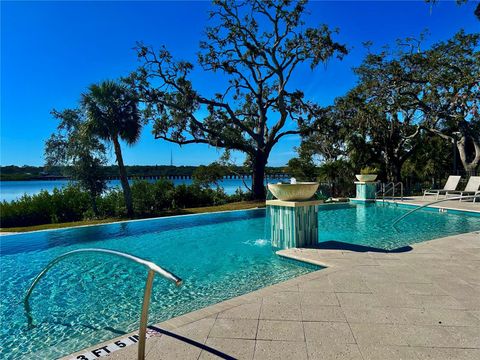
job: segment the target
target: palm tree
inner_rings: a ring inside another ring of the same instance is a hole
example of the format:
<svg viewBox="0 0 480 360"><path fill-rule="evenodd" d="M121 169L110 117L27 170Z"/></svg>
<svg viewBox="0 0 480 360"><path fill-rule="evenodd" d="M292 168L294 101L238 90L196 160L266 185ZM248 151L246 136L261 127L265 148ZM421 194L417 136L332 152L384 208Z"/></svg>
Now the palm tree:
<svg viewBox="0 0 480 360"><path fill-rule="evenodd" d="M89 128L92 133L105 141L113 143L117 163L128 216L133 218L133 208L131 192L126 171L123 160L119 139L121 139L129 145L135 144L139 139L141 132L142 125L140 113L138 109L138 100L134 92L122 85L113 81L105 81L97 85L97 83L90 86L87 93L82 95L81 103L85 109Z"/></svg>

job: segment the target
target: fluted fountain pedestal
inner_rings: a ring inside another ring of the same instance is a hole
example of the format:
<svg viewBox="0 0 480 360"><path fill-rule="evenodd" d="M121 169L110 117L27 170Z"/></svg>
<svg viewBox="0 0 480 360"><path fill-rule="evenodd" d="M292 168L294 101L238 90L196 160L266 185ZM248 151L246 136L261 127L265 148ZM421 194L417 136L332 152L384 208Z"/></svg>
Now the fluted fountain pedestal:
<svg viewBox="0 0 480 360"><path fill-rule="evenodd" d="M376 182L362 181L357 181L356 183L355 181L356 189L356 197L351 199L350 198L351 202L363 203L368 202L374 202L376 198L376 190L377 184Z"/></svg>
<svg viewBox="0 0 480 360"><path fill-rule="evenodd" d="M270 215L270 231L272 246L275 248L281 249L307 247L312 247L318 243L318 205L323 202L320 200L294 201L272 200L266 201L268 215Z"/></svg>

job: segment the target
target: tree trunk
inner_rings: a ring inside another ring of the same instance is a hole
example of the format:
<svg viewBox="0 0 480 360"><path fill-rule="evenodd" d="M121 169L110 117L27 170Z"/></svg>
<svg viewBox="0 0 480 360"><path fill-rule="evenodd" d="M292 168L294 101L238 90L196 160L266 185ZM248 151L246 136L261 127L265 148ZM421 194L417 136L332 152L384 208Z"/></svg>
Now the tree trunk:
<svg viewBox="0 0 480 360"><path fill-rule="evenodd" d="M480 144L472 138L471 140L474 146L475 154L474 158L470 162L467 160L466 147L466 143L467 139L464 135L459 142L457 140L457 146L462 164L468 176L469 175L475 175L479 165L480 161Z"/></svg>
<svg viewBox="0 0 480 360"><path fill-rule="evenodd" d="M392 162L393 168L393 181L396 183L401 181L401 171L403 164L403 162L399 160L395 160Z"/></svg>
<svg viewBox="0 0 480 360"><path fill-rule="evenodd" d="M393 152L389 152L385 151L384 156L384 160L386 165L387 175L387 181L400 182L401 180L401 170L406 157L400 159L397 153L398 151Z"/></svg>
<svg viewBox="0 0 480 360"><path fill-rule="evenodd" d="M131 218L134 215L133 210L133 206L130 186L129 186L127 173L124 165L123 160L121 148L118 139L118 137L114 137L113 140L114 148L119 169L119 174L124 196L125 203L127 211L127 216Z"/></svg>
<svg viewBox="0 0 480 360"><path fill-rule="evenodd" d="M266 198L265 187L265 169L268 157L264 152L258 151L252 158L252 172L253 170L252 179L252 188L253 198L256 200L263 200Z"/></svg>
<svg viewBox="0 0 480 360"><path fill-rule="evenodd" d="M99 217L97 216L99 215L98 208L96 200L96 196L91 194L90 194L92 210L93 210L95 217Z"/></svg>
<svg viewBox="0 0 480 360"><path fill-rule="evenodd" d="M386 150L383 155L384 160L385 164L386 173L387 177L387 181L394 181L394 166L392 159L392 157Z"/></svg>

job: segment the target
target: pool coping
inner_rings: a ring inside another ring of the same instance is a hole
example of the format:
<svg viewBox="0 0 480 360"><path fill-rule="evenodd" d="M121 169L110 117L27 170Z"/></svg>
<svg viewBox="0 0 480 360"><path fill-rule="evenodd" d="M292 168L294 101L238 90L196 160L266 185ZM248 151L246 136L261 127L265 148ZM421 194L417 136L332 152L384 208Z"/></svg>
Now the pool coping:
<svg viewBox="0 0 480 360"><path fill-rule="evenodd" d="M324 263L308 259L302 259L300 257L281 254L277 251L277 255L290 260L303 262L312 265L321 266L322 268L303 275L298 276L281 282L258 289L236 297L213 304L208 306L164 321L159 323L153 324L153 326L165 330L171 331L199 320L238 306L249 303L254 300L280 291L289 289L293 286L318 277L319 272L325 273L336 271L337 267L333 264L328 265ZM138 335L138 330L107 340L93 346L88 347L60 358L58 360L72 360L77 359L77 356L94 351L114 342L132 336ZM102 355L99 357L104 357L108 355Z"/></svg>
<svg viewBox="0 0 480 360"><path fill-rule="evenodd" d="M472 209L460 209L449 206L444 206L435 204L431 205L414 202L410 202L412 201L407 202L400 200L386 200L388 199L382 200L378 199L374 202L385 202L391 204L400 205L401 207L410 208L420 207L424 206L425 209L430 209L447 210L455 214L480 214L480 210Z"/></svg>

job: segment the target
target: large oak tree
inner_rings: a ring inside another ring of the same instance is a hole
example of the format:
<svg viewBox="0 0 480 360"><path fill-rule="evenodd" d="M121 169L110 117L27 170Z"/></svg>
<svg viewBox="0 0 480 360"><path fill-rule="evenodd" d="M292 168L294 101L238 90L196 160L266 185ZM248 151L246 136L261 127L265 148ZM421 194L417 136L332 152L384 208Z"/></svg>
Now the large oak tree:
<svg viewBox="0 0 480 360"><path fill-rule="evenodd" d="M409 84L415 84L421 91L410 91L406 85L400 93L401 96L407 96L410 102L419 109L422 115L422 127L427 130L455 144L458 150L464 170L468 173L476 173L480 164L480 52L478 47L480 43L480 34L467 34L463 31L459 31L451 39L434 44L430 49L413 54L408 58L410 63L409 70L397 78L398 83Z"/></svg>
<svg viewBox="0 0 480 360"><path fill-rule="evenodd" d="M364 144L380 157L389 178L396 181L400 180L402 166L422 144L420 140L420 130L428 131L456 145L464 170L468 173L477 172L480 162L480 53L477 48L480 43L480 34L468 34L460 31L449 40L436 43L427 49L422 49L422 39L411 38L399 41L395 50L385 49L379 52L370 52L360 66L354 70L359 79L356 87L343 97L336 99L335 104L318 119L320 128L325 123L338 123L343 135L344 148L351 159L352 150L362 149L362 141L356 143L355 139L363 140ZM312 140L322 139L320 135L305 138L307 143ZM317 152L325 153L320 146L316 145ZM325 144L333 144L331 140L323 139ZM342 150L341 142L334 149Z"/></svg>
<svg viewBox="0 0 480 360"><path fill-rule="evenodd" d="M384 50L378 53L369 53L360 66L356 68L355 72L359 78L358 84L341 102L337 102L337 109L340 103L349 110L346 118L350 118L354 125L363 130L369 140L370 145L382 158L387 177L391 181L401 181L401 168L405 162L413 153L419 144L416 140L420 133L422 117L418 110L418 105L414 103L403 93L407 91L416 94L421 92L421 86L407 82L399 81L409 69L409 61L410 51L397 53L396 51ZM413 45L410 40L406 45Z"/></svg>
<svg viewBox="0 0 480 360"><path fill-rule="evenodd" d="M202 143L229 150L236 150L245 153L252 166L252 190L255 198L264 198L264 184L265 168L273 147L286 135L300 133L302 127L310 123L316 116L319 106L307 100L302 91L291 86L291 80L302 65L307 64L313 69L333 56L342 57L348 50L332 38L333 32L325 24L314 28L304 26L304 18L306 1L275 1L251 0L240 1L216 0L210 15L211 26L206 29L206 39L201 43L197 63L206 72L223 74L227 81L224 85L215 81L210 82L215 95L202 94L191 80L194 64L186 61L175 61L169 51L162 47L158 52L140 43L137 54L143 61L143 66L129 78L139 93L145 105L145 117L154 120L154 137L179 144Z"/></svg>

